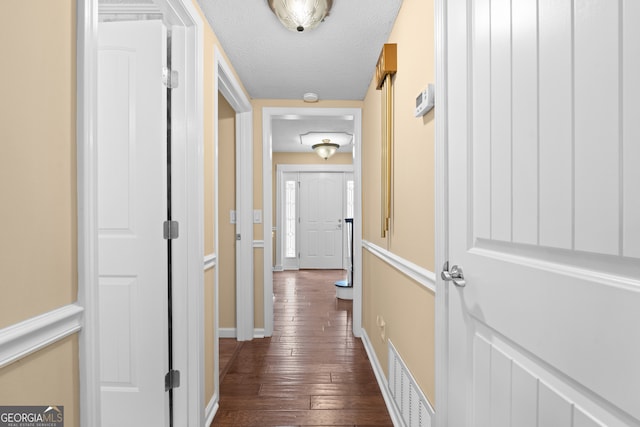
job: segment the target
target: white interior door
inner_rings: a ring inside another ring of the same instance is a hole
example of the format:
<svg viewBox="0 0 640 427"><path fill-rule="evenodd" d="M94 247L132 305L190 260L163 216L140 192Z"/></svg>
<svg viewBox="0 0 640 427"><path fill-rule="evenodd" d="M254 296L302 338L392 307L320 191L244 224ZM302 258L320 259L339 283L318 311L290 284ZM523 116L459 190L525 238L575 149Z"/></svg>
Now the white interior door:
<svg viewBox="0 0 640 427"><path fill-rule="evenodd" d="M342 243L344 218L343 197L344 186L342 173L309 172L311 173L300 173L300 217L299 224L300 268L319 269L343 269L343 252Z"/></svg>
<svg viewBox="0 0 640 427"><path fill-rule="evenodd" d="M463 267L466 287L448 285L449 346L447 425L465 427L551 427L640 426L640 252L640 120L640 1L570 0L447 0L448 21L449 263Z"/></svg>
<svg viewBox="0 0 640 427"><path fill-rule="evenodd" d="M168 371L167 316L167 245L163 237L163 222L167 214L166 163L166 91L161 79L166 60L166 29L160 21L136 21L131 22L103 23L99 25L98 84L98 182L100 333L102 413L102 426L164 426L168 424L168 398L164 386L164 375Z"/></svg>

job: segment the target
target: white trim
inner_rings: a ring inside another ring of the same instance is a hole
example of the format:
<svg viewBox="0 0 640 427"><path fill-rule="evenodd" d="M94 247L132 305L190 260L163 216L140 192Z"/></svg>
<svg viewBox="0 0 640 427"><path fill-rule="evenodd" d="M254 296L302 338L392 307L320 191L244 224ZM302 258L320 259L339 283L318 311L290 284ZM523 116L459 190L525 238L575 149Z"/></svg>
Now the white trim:
<svg viewBox="0 0 640 427"><path fill-rule="evenodd" d="M151 3L143 4L125 4L121 3L117 4L104 4L100 3L98 7L99 7L99 14L133 14L137 15L150 14L161 14L162 12L160 8L155 4Z"/></svg>
<svg viewBox="0 0 640 427"><path fill-rule="evenodd" d="M78 297L77 304L84 308L83 325L79 335L79 367L80 425L100 427L101 419L100 368L98 293L97 210L97 147L96 143L97 101L97 47L98 1L93 0L76 1L77 31L76 49L77 87L77 100L76 123L78 219L77 229L78 237Z"/></svg>
<svg viewBox="0 0 640 427"><path fill-rule="evenodd" d="M265 243L264 240L253 240L253 245L252 243L253 248L264 248Z"/></svg>
<svg viewBox="0 0 640 427"><path fill-rule="evenodd" d="M237 328L219 328L219 338L237 338ZM253 328L252 338L265 338L264 328Z"/></svg>
<svg viewBox="0 0 640 427"><path fill-rule="evenodd" d="M273 333L273 239L273 231L266 231L270 228L272 229L276 228L273 222L272 213L272 196L273 192L272 185L272 134L271 129L272 113L272 109L263 108L262 115L262 164L263 174L262 178L263 186L263 239L265 243L263 254L263 303L265 336L271 336Z"/></svg>
<svg viewBox="0 0 640 427"><path fill-rule="evenodd" d="M26 356L42 349L64 338L81 330L81 319L84 309L80 305L71 304L23 321L0 330L0 369Z"/></svg>
<svg viewBox="0 0 640 427"><path fill-rule="evenodd" d="M364 240L362 242L362 247L399 271L412 279L424 287L435 293L436 291L436 274L409 261L391 252L368 241Z"/></svg>
<svg viewBox="0 0 640 427"><path fill-rule="evenodd" d="M447 33L447 0L435 0L434 8L435 44L435 173L435 269L440 268L448 259L448 158L447 154L448 140L448 105L447 100L448 96L447 61L448 50ZM438 405L438 410L435 416L435 427L448 427L449 398L448 393L448 347L448 309L447 304L449 287L436 273L435 312L435 399Z"/></svg>
<svg viewBox="0 0 640 427"><path fill-rule="evenodd" d="M187 231L182 239L176 239L174 253L177 259L173 278L182 285L174 289L174 361L176 368L184 372L182 385L174 394L175 419L190 427L202 426L204 411L204 385L203 256L203 173L202 169L203 101L203 38L202 21L196 7L188 0L161 0L156 2L166 21L172 26L175 69L182 69L181 84L174 92L174 129L175 187L181 190L175 192L174 209L175 217ZM78 2L77 62L78 74L77 142L78 146L78 304L85 309L84 326L80 336L80 424L97 427L101 426L100 389L97 235L97 187L96 110L98 0L83 0Z"/></svg>
<svg viewBox="0 0 640 427"><path fill-rule="evenodd" d="M276 164L276 222L276 226L272 228L276 237L275 252L275 265L272 271L295 270L299 270L299 258L292 259L284 257L284 250L283 246L284 236L284 219L282 213L285 209L284 204L283 185L284 187L284 174L296 174L312 172L315 173L342 173L345 180L353 175L354 166L350 164L335 165L313 164ZM347 228L343 227L343 246L346 239ZM343 200L343 206L346 206L346 191ZM347 265L343 258L343 267ZM343 183L343 189L346 184Z"/></svg>
<svg viewBox="0 0 640 427"><path fill-rule="evenodd" d="M237 336L237 332L236 328L219 328L218 331L219 331L218 338L236 338Z"/></svg>
<svg viewBox="0 0 640 427"><path fill-rule="evenodd" d="M293 114L302 116L306 115L323 116L347 115L352 116L354 121L353 154L353 169L355 186L354 227L354 247L359 248L362 243L362 191L361 187L362 173L361 159L362 155L362 108L312 108L264 107L262 111L262 125L263 129L262 140L263 198L264 226L263 230L265 244L263 253L264 311L264 322L265 336L271 336L273 332L273 298L269 297L273 294L273 243L272 232L269 228L274 229L272 214L273 201L272 176L273 172L272 157L272 133L271 122L274 117ZM353 312L353 332L355 337L360 337L362 329L362 253L358 249L354 254L354 289Z"/></svg>
<svg viewBox="0 0 640 427"><path fill-rule="evenodd" d="M400 414L392 396L391 395L386 377L377 357L374 349L366 331L363 328L361 338L380 389L391 419L395 427L405 426L404 425L401 414Z"/></svg>
<svg viewBox="0 0 640 427"><path fill-rule="evenodd" d="M354 171L353 165L349 164L332 165L314 164L277 164L276 167L278 174L289 172L339 172L350 173Z"/></svg>
<svg viewBox="0 0 640 427"><path fill-rule="evenodd" d="M213 268L217 265L217 255L215 254L209 254L204 257L204 271L206 271Z"/></svg>
<svg viewBox="0 0 640 427"><path fill-rule="evenodd" d="M212 424L216 414L219 408L219 398L214 392L214 394L207 405L205 411L205 419L204 423L202 427L208 427Z"/></svg>
<svg viewBox="0 0 640 427"><path fill-rule="evenodd" d="M236 243L236 323L239 341L252 340L254 320L253 248L253 120L252 107L241 86L217 46L214 46L214 122L216 163L218 162L218 148L219 144L218 127L218 91L222 94L236 112L236 208L237 214L236 233L242 236ZM216 164L216 190L215 194L217 211L218 183L218 168ZM217 237L218 226L216 217L215 233ZM216 254L219 252L216 245Z"/></svg>

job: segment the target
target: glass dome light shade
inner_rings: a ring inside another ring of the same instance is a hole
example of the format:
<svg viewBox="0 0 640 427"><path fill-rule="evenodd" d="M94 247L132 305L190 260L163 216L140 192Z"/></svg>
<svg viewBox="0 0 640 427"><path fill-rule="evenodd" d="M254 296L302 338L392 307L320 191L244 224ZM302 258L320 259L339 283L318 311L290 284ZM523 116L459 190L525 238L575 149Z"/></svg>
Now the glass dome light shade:
<svg viewBox="0 0 640 427"><path fill-rule="evenodd" d="M334 154L338 150L340 146L334 143L330 143L328 139L324 139L322 143L316 144L312 146L312 149L321 157L326 160Z"/></svg>
<svg viewBox="0 0 640 427"><path fill-rule="evenodd" d="M280 21L288 30L300 32L315 28L328 14L332 6L332 0L268 0L269 6Z"/></svg>

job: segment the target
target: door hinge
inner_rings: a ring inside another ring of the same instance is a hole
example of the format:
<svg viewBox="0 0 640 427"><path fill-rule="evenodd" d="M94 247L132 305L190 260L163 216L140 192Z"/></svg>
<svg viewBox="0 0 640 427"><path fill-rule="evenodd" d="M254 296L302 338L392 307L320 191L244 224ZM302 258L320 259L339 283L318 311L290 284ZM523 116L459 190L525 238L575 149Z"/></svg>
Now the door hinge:
<svg viewBox="0 0 640 427"><path fill-rule="evenodd" d="M164 239L168 240L171 239L175 239L179 237L179 223L176 221L165 221L163 224L163 235Z"/></svg>
<svg viewBox="0 0 640 427"><path fill-rule="evenodd" d="M171 70L166 67L163 67L163 83L166 87L170 89L177 88L179 84L179 75L178 71L174 70Z"/></svg>
<svg viewBox="0 0 640 427"><path fill-rule="evenodd" d="M241 239L241 233L240 235L239 233L235 235L237 241L240 241Z"/></svg>
<svg viewBox="0 0 640 427"><path fill-rule="evenodd" d="M180 371L178 370L170 370L165 376L165 391L172 390L170 389L178 388L180 385Z"/></svg>

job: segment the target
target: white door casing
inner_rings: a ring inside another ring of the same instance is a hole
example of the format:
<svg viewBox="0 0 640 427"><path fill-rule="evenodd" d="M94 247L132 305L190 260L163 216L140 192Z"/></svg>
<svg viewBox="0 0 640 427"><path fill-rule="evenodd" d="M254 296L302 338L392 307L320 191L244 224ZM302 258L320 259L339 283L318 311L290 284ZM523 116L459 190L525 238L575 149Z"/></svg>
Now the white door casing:
<svg viewBox="0 0 640 427"><path fill-rule="evenodd" d="M344 198L344 173L334 173L312 172L312 173L299 173L299 194L300 208L298 242L300 250L300 268L325 269L343 269L343 244L344 210L343 206Z"/></svg>
<svg viewBox="0 0 640 427"><path fill-rule="evenodd" d="M505 0L448 0L447 34L449 255L450 264L463 266L466 286L448 285L449 356L447 410L448 426L576 426L640 426L640 330L636 327L640 303L640 170L635 166L639 158L640 72L640 6L637 2L524 0L513 2Z"/></svg>
<svg viewBox="0 0 640 427"><path fill-rule="evenodd" d="M297 108L263 107L262 112L262 127L263 131L262 140L262 167L264 215L263 219L266 226L264 232L263 271L264 295L273 295L273 254L272 243L273 233L268 229L270 223L273 228L272 207L272 195L273 189L271 184L273 171L272 156L272 120L277 117L293 115L302 116L351 116L354 121L353 151L354 195L354 244L355 248L353 264L354 268L353 332L355 337L360 337L362 333L362 271L361 267L362 259L362 251L358 249L362 247L362 233L361 220L362 216L361 169L361 153L362 113L360 108L317 108L301 107ZM265 336L270 336L273 332L273 298L265 297L263 301L264 307L264 328ZM339 165L327 165L327 167Z"/></svg>
<svg viewBox="0 0 640 427"><path fill-rule="evenodd" d="M161 226L166 217L166 90L162 82L162 70L166 63L167 42L166 29L161 21L105 22L99 27L98 80L98 193L100 328L102 411L102 426L168 425L168 399L164 387L164 376L168 369L167 330L167 250Z"/></svg>

